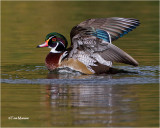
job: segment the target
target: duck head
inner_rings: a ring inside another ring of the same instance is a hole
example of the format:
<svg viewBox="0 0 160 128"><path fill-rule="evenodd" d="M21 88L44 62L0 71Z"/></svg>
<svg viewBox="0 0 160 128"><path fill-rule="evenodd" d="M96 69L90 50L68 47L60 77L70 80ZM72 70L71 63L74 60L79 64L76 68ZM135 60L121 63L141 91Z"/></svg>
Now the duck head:
<svg viewBox="0 0 160 128"><path fill-rule="evenodd" d="M46 47L51 48L51 51L49 52L56 53L60 53L65 51L67 47L68 43L65 37L62 35L58 33L54 32L50 33L46 36L45 41L43 44L37 46L37 48Z"/></svg>

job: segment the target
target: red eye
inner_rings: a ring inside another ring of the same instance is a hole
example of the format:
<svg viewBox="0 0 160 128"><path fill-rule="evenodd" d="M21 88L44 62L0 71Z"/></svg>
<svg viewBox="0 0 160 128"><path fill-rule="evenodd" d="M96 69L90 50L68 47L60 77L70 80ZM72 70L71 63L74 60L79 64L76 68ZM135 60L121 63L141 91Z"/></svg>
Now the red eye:
<svg viewBox="0 0 160 128"><path fill-rule="evenodd" d="M56 41L56 38L52 38L52 41Z"/></svg>

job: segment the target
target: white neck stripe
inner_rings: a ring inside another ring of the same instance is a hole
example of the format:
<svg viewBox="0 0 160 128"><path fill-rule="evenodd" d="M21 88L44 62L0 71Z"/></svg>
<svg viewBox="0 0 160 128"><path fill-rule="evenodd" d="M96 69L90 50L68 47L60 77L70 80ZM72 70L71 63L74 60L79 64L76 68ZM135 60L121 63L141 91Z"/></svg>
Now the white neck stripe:
<svg viewBox="0 0 160 128"><path fill-rule="evenodd" d="M63 53L60 51L56 51L55 48L52 48L50 52L55 53Z"/></svg>

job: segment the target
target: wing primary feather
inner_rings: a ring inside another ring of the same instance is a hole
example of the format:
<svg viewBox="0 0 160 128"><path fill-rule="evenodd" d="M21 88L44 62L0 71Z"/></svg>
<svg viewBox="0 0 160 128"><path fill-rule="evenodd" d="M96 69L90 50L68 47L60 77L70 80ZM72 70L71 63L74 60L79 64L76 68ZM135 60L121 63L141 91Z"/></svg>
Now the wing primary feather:
<svg viewBox="0 0 160 128"><path fill-rule="evenodd" d="M112 17L110 18L105 18L89 19L87 20L82 22L78 25L72 29L71 34L71 38L73 38L73 36L77 34L83 32L81 31L86 31L86 34L90 34L90 31L93 31L87 28L91 27L89 28L91 28L104 30L104 31L108 32L111 37L111 41L117 40L120 36L121 37L134 29L140 24L139 20L132 18L126 18L116 17ZM102 36L104 34L100 33L100 34L98 33L101 37L99 38L103 38L105 41L109 40Z"/></svg>

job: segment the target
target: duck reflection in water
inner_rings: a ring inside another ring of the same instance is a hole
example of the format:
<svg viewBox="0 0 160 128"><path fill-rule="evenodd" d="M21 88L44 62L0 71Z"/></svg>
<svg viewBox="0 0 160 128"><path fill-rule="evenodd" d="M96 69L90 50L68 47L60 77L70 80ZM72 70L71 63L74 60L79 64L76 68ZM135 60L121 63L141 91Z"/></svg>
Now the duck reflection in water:
<svg viewBox="0 0 160 128"><path fill-rule="evenodd" d="M104 126L112 126L112 123L118 122L120 117L125 121L130 121L135 120L135 117L130 118L127 116L123 116L124 113L131 113L135 110L130 106L130 102L134 100L133 98L128 98L124 96L131 92L125 92L125 93L121 91L122 89L127 86L121 86L107 85L107 83L103 85L94 85L96 84L90 85L82 84L76 85L70 84L53 84L55 83L46 85L46 91L47 95L46 98L47 106L55 112L58 111L58 116L62 116L67 120L68 117L65 113L71 114L72 118L74 118L74 119L70 121L74 124L79 124L77 125L86 124L98 124L96 123L104 124ZM57 79L57 80L63 76L52 74L54 73L50 73L47 78L50 79ZM57 120L57 116L52 116L53 120ZM86 75L82 77L92 77ZM63 123L60 120L59 123ZM68 120L66 123L67 126ZM71 110L68 108L72 108ZM79 76L74 76L77 77Z"/></svg>

